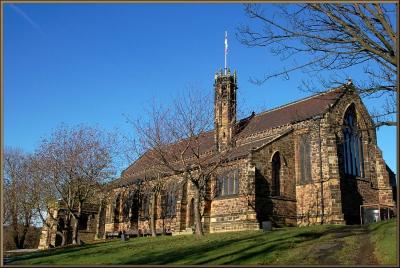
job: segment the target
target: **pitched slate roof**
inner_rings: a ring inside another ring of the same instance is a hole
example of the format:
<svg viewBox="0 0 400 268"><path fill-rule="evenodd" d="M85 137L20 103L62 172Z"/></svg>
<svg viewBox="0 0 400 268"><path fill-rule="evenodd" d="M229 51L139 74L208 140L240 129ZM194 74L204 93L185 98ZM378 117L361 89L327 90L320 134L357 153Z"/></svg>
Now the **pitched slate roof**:
<svg viewBox="0 0 400 268"><path fill-rule="evenodd" d="M237 135L237 147L233 149L229 158L231 159L246 155L253 149L263 146L275 140L281 136L286 134L287 130L274 136L269 136L261 140L250 139L252 135L270 130L279 127L310 119L315 116L322 115L339 100L348 87L344 84L343 86L290 103L270 110L265 111L256 115L255 114L241 120L237 124L239 133ZM113 182L118 185L129 183L139 177L140 173L147 168L154 165L150 158L143 155L122 172L121 178ZM214 149L214 130L202 134L204 135L200 137L200 153L211 156ZM183 142L179 142L169 145L168 150L178 151L180 146L183 146ZM246 143L242 141L246 138Z"/></svg>
<svg viewBox="0 0 400 268"><path fill-rule="evenodd" d="M322 93L303 99L260 113L252 118L248 124L238 135L238 139L273 128L306 120L318 115L324 114L330 106L336 102L344 92L344 87L339 87L326 92Z"/></svg>

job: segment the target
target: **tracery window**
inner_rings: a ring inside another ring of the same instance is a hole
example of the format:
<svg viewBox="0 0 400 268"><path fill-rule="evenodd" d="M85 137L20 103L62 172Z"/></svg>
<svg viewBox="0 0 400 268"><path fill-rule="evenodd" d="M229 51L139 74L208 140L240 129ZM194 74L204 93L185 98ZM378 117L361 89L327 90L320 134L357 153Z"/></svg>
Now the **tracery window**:
<svg viewBox="0 0 400 268"><path fill-rule="evenodd" d="M148 219L149 217L150 198L150 195L146 194L144 195L143 196L141 202L141 218Z"/></svg>
<svg viewBox="0 0 400 268"><path fill-rule="evenodd" d="M114 212L114 223L119 223L120 219L120 216L121 194L118 194L117 198L115 199Z"/></svg>
<svg viewBox="0 0 400 268"><path fill-rule="evenodd" d="M234 195L239 193L239 173L237 169L226 172L218 177L218 187L217 196L223 196Z"/></svg>
<svg viewBox="0 0 400 268"><path fill-rule="evenodd" d="M131 194L130 194L125 198L123 199L122 208L122 221L125 222L129 219L131 206Z"/></svg>
<svg viewBox="0 0 400 268"><path fill-rule="evenodd" d="M162 209L161 216L163 218L171 218L175 216L176 214L177 194L179 185L175 184L171 185L166 189L161 192L161 205Z"/></svg>
<svg viewBox="0 0 400 268"><path fill-rule="evenodd" d="M176 195L174 191L168 191L166 195L166 211L165 216L167 217L171 217L175 216L176 210Z"/></svg>
<svg viewBox="0 0 400 268"><path fill-rule="evenodd" d="M346 175L358 176L360 177L364 175L363 156L362 141L361 136L358 130L357 121L354 105L351 105L347 110L345 114L344 121L343 138L344 136L343 145L343 153L344 171Z"/></svg>

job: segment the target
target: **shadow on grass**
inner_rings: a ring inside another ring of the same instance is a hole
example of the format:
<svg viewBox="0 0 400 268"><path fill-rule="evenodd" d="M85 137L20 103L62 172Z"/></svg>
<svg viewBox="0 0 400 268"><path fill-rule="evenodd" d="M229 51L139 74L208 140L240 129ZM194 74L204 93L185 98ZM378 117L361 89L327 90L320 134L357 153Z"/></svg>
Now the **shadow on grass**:
<svg viewBox="0 0 400 268"><path fill-rule="evenodd" d="M45 257L55 256L59 255L72 253L77 252L88 249L93 249L97 247L101 247L106 245L109 243L105 242L101 242L93 244L88 244L81 246L75 246L69 245L65 247L54 248L45 250L44 251L36 252L24 255L15 256L10 258L10 260L9 264L13 264L13 262L26 260L30 260ZM111 241L109 242L113 242L115 241Z"/></svg>
<svg viewBox="0 0 400 268"><path fill-rule="evenodd" d="M322 232L323 237L324 236L327 236L331 234L335 236L334 237L340 238L349 236L361 234L366 232L367 230L368 229L364 226L356 225L345 225L338 227L330 228Z"/></svg>
<svg viewBox="0 0 400 268"><path fill-rule="evenodd" d="M130 258L122 260L118 264L134 264L138 265L143 264L191 264L195 265L210 264L234 264L239 261L254 258L258 256L261 258L267 253L294 247L296 244L317 239L323 235L322 233L308 231L299 234L280 237L276 239L269 240L265 240L264 236L269 234L263 233L243 238L237 238L221 241L212 241L211 244L203 244L195 246L191 246L179 251L173 250L164 251L161 253L155 253L137 258ZM263 238L264 241L257 241L256 238ZM218 260L227 259L224 261L218 261ZM260 244L256 244L259 242L264 242Z"/></svg>
<svg viewBox="0 0 400 268"><path fill-rule="evenodd" d="M135 259L129 258L121 261L119 264L169 264L184 260L192 260L199 259L201 254L208 253L215 251L223 247L232 245L232 244L241 242L242 243L247 240L252 240L263 234L261 233L255 235L244 238L232 238L227 240L217 241L209 241L213 244L206 243L199 241L201 244L197 246L190 246L184 249L180 249L178 253L175 249L168 250L158 253L149 253L148 255ZM194 261L191 263L195 264L196 262Z"/></svg>
<svg viewBox="0 0 400 268"><path fill-rule="evenodd" d="M276 258L283 262L290 261L294 255L307 254L311 242L319 243L326 240L325 238L334 239L339 238L337 234L348 236L356 235L358 231L362 232L366 229L355 226L327 226L308 229L295 228L279 230L265 233L261 232L244 234L212 235L196 240L192 237L176 237L165 240L154 238L133 239L127 243L120 243L120 241L112 241L86 245L81 247L61 248L51 249L44 252L38 252L16 258L15 261L22 261L33 264L58 264L74 262L79 263L118 264L134 264L138 265L145 264L198 264L271 264L276 263ZM291 251L292 247L297 250Z"/></svg>

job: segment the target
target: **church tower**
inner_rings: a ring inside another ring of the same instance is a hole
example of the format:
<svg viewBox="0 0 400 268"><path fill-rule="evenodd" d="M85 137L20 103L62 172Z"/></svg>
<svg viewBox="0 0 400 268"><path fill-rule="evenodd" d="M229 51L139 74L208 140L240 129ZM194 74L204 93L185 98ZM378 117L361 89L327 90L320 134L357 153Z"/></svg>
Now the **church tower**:
<svg viewBox="0 0 400 268"><path fill-rule="evenodd" d="M215 139L215 143L216 147L219 151L223 150L228 147L234 146L234 140L236 120L236 110L237 102L236 98L237 92L237 81L236 70L232 76L229 69L223 73L222 71L221 71L215 75L214 84L215 91L214 108Z"/></svg>

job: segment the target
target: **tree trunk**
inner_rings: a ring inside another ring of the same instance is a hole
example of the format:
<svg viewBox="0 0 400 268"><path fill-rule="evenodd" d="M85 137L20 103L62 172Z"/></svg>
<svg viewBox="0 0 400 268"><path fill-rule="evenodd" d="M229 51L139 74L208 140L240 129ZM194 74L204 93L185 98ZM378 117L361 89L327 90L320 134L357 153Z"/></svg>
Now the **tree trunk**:
<svg viewBox="0 0 400 268"><path fill-rule="evenodd" d="M13 239L17 249L22 249L24 248L24 244L27 232L28 232L29 226L23 226L22 231L20 229L21 226L16 223L14 227L13 225Z"/></svg>
<svg viewBox="0 0 400 268"><path fill-rule="evenodd" d="M18 228L16 231L14 227L13 234L13 238L15 245L17 249L20 249L19 243L19 239Z"/></svg>
<svg viewBox="0 0 400 268"><path fill-rule="evenodd" d="M20 235L18 243L19 243L18 247L19 249L23 249L24 248L24 244L26 236L27 233L29 229L29 225L27 226L28 225L24 225L24 227L21 235Z"/></svg>
<svg viewBox="0 0 400 268"><path fill-rule="evenodd" d="M18 219L16 210L17 210L15 205L13 205L13 209L11 213L12 213L12 222L13 234L13 238L15 245L17 249L20 249L19 240Z"/></svg>
<svg viewBox="0 0 400 268"><path fill-rule="evenodd" d="M23 247L20 243L19 234L15 234L17 235L14 235L14 241L17 249L23 249Z"/></svg>
<svg viewBox="0 0 400 268"><path fill-rule="evenodd" d="M151 233L153 237L156 237L156 226L155 222L156 206L156 195L154 192L151 196L150 205L150 209L149 207L150 213L150 225Z"/></svg>
<svg viewBox="0 0 400 268"><path fill-rule="evenodd" d="M78 244L77 238L78 234L78 222L77 218L74 217L73 226L72 225L73 230L72 235L72 244L74 245Z"/></svg>
<svg viewBox="0 0 400 268"><path fill-rule="evenodd" d="M76 245L80 245L80 240L78 236L79 236L79 223L81 215L82 207L82 203L80 202L78 206L78 211L77 215L73 215L73 216L75 220L73 226L72 244Z"/></svg>
<svg viewBox="0 0 400 268"><path fill-rule="evenodd" d="M196 236L198 236L199 237L204 235L203 233L202 226L200 208L200 191L198 186L196 184L195 186L194 207L194 214L195 232Z"/></svg>
<svg viewBox="0 0 400 268"><path fill-rule="evenodd" d="M71 218L70 213L66 218L64 222L64 224L61 234L62 232L62 237L64 237L65 238L64 243L64 245L62 242L61 246L63 246L68 243L69 243L69 232L71 225Z"/></svg>
<svg viewBox="0 0 400 268"><path fill-rule="evenodd" d="M98 219L96 227L95 241L96 240L100 239L100 230L101 218L101 214L103 206L103 202L102 198L100 198L100 202L98 212Z"/></svg>
<svg viewBox="0 0 400 268"><path fill-rule="evenodd" d="M60 231L56 231L56 234L60 235L62 239L61 245L59 246L63 247L65 245L66 241L66 237L64 233Z"/></svg>

